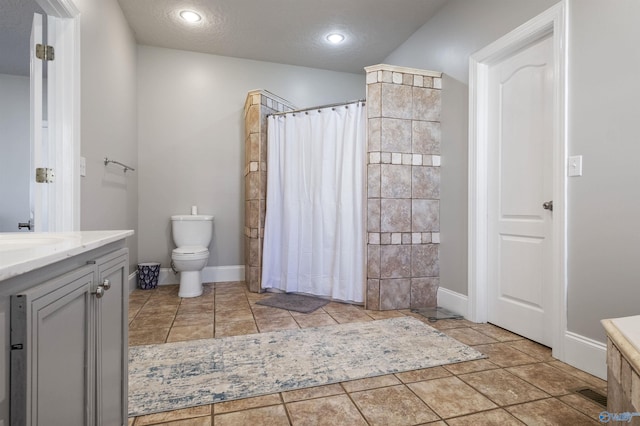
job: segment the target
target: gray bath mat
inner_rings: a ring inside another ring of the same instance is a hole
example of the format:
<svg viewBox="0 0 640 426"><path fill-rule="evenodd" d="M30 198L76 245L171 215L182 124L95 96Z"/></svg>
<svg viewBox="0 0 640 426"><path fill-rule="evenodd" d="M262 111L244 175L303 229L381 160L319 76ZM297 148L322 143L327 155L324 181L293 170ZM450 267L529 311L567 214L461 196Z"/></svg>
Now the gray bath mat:
<svg viewBox="0 0 640 426"><path fill-rule="evenodd" d="M329 300L322 299L314 297L289 293L278 293L266 299L260 300L256 304L304 313L309 313L329 303Z"/></svg>

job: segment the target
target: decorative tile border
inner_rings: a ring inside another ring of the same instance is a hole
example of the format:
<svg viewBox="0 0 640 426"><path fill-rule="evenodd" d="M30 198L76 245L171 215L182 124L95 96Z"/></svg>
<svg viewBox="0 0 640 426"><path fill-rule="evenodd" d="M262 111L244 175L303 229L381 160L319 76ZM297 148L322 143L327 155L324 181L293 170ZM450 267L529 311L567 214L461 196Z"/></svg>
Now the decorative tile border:
<svg viewBox="0 0 640 426"><path fill-rule="evenodd" d="M379 245L393 245L426 244L440 244L440 232L386 232L382 233L374 232L368 232L368 244Z"/></svg>
<svg viewBox="0 0 640 426"><path fill-rule="evenodd" d="M426 166L430 166L439 167L441 163L441 155L412 154L408 153L396 153L375 151L369 153L369 160L368 164L386 164L403 165Z"/></svg>

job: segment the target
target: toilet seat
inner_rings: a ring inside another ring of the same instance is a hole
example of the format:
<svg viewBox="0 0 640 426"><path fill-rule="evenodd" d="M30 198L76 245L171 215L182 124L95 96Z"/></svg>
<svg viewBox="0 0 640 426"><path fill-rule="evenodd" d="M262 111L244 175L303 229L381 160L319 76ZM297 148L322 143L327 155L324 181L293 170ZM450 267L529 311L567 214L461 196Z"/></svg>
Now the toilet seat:
<svg viewBox="0 0 640 426"><path fill-rule="evenodd" d="M196 246L186 246L177 248L172 251L172 259L177 260L194 260L209 257L209 252L206 247Z"/></svg>

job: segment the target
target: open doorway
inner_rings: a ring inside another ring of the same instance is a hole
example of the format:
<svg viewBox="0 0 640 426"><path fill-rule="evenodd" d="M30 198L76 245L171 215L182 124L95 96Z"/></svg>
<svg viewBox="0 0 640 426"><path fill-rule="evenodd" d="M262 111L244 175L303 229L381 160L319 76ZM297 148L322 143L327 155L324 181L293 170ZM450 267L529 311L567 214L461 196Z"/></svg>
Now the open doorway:
<svg viewBox="0 0 640 426"><path fill-rule="evenodd" d="M27 0L8 4L0 17L0 48L3 58L0 68L0 112L0 180L0 232L34 231L70 231L79 229L79 196L80 190L79 173L79 33L78 12L70 1L50 0ZM31 63L37 44L55 46L55 60L37 59ZM54 176L49 183L36 183L36 168L50 169ZM43 71L33 73L37 68Z"/></svg>

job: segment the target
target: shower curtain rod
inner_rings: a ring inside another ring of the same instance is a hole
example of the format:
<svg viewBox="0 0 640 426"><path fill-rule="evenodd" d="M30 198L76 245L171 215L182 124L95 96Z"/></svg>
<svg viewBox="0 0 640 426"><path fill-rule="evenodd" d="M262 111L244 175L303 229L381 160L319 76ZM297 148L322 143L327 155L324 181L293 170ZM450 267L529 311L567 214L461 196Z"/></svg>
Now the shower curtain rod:
<svg viewBox="0 0 640 426"><path fill-rule="evenodd" d="M294 110L290 111L280 112L269 114L266 116L272 116L283 115L291 113L297 113L309 111L314 110L318 110L326 108L344 106L354 103L360 103L358 102L366 103L366 99L360 99L358 100L354 100L345 102L329 104Z"/></svg>

